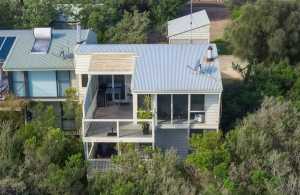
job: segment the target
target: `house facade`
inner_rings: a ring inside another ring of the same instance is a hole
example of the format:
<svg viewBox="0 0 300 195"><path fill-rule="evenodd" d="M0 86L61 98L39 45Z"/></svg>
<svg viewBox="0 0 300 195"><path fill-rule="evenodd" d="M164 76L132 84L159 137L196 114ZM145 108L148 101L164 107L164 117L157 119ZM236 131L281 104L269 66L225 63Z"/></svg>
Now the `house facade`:
<svg viewBox="0 0 300 195"><path fill-rule="evenodd" d="M80 88L83 105L82 138L85 146L86 158L92 161L106 161L111 155L122 152L122 144L127 143L134 143L138 149L147 146L159 147L164 150L172 148L176 149L181 157L188 155L188 139L194 133L219 129L222 85L218 59L217 49L214 44L97 44L84 44L77 47L75 54L75 74L89 79ZM146 100L150 102L151 116L146 118L142 116ZM145 133L145 126L149 128Z"/></svg>
<svg viewBox="0 0 300 195"><path fill-rule="evenodd" d="M161 148L163 150L173 148L183 157L188 154L188 139L194 133L219 129L221 109L222 82L219 65L216 45L207 43L197 44L96 44L96 36L92 31L76 29L78 30L54 30L44 29L13 31L0 31L0 37L16 37L3 66L3 70L8 73L10 91L18 97L34 101L41 101L58 104L57 109L61 111L59 104L65 100L64 95L65 88L73 87L78 89L79 98L83 106L82 130L81 134L85 152L85 157L101 169L108 167L110 156L122 153L122 148L127 144L133 144L138 149L148 146Z"/></svg>

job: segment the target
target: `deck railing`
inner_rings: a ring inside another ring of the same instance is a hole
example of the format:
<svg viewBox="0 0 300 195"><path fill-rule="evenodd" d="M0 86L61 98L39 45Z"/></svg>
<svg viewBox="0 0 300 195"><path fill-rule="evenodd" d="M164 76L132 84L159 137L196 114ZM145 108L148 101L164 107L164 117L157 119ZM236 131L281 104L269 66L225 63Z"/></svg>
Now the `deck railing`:
<svg viewBox="0 0 300 195"><path fill-rule="evenodd" d="M85 130L84 139L91 141L95 141L100 138L105 138L109 139L109 138L113 139L117 141L122 141L122 139L126 139L132 142L138 142L143 140L146 142L154 142L155 127L155 123L154 119L84 119L84 126L90 128ZM143 124L148 124L149 132L145 132L142 128ZM93 131L92 135L87 132L92 130Z"/></svg>
<svg viewBox="0 0 300 195"><path fill-rule="evenodd" d="M109 159L88 159L88 169L92 170L90 171L95 171L104 172L110 170L113 166L112 167L112 163L111 159L107 158Z"/></svg>
<svg viewBox="0 0 300 195"><path fill-rule="evenodd" d="M88 81L87 87L85 95L83 102L83 118L91 118L95 110L97 105L96 98L97 93L98 89L98 80L96 76L91 76ZM86 135L86 131L89 127L90 126L86 126L83 122L82 132L82 136Z"/></svg>

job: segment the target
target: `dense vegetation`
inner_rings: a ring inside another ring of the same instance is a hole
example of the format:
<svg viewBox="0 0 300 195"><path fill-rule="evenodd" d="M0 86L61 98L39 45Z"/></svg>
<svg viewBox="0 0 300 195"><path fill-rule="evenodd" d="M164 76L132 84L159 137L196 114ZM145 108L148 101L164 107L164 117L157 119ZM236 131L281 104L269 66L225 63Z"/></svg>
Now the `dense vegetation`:
<svg viewBox="0 0 300 195"><path fill-rule="evenodd" d="M166 25L167 21L174 18L185 5L185 0L154 0L148 1L126 0L103 0L99 1L89 0L82 0L84 1L74 0L67 1L61 0L1 0L0 3L0 28L31 28L39 26L47 26L55 20L57 15L62 11L66 14L80 21L83 27L91 29L98 34L98 42L111 42L134 43L144 43L148 41L156 41L165 40ZM75 9L69 3L74 3L79 11L71 11Z"/></svg>
<svg viewBox="0 0 300 195"><path fill-rule="evenodd" d="M226 33L226 41L216 41L220 45L224 45L223 50L225 54L228 50L225 46L229 43L235 55L248 61L248 65L244 66L237 64L233 66L242 73L244 80L224 84L222 123L223 133L206 132L202 135L194 135L190 141L192 152L185 161L180 161L173 151L165 152L147 150L142 153L129 150L113 158L114 168L107 172L95 175L91 178L87 178L87 164L83 157L82 145L77 137L67 136L56 127L54 109L38 104L34 109L35 119L25 125L21 123L23 115L18 114L18 112L0 113L0 194L28 194L201 194L300 194L300 166L299 162L300 146L300 77L299 69L300 55L300 2L292 0L286 1L276 0L264 1L228 0L230 9L235 16ZM164 33L165 22L177 15L185 1L177 0L145 1L127 0L115 1L103 0L101 5L96 5L87 0L81 2L81 11L77 16L85 27L90 27L96 32L100 41L107 42L140 43L149 41L149 34L155 32ZM57 12L52 1L28 0L0 0L0 26L12 28L48 25L54 18ZM80 110L74 102L74 91L71 90L64 107L70 111L65 113L67 118L75 118L80 127ZM148 160L144 159L146 153Z"/></svg>
<svg viewBox="0 0 300 195"><path fill-rule="evenodd" d="M41 104L37 104L33 109L35 114L34 119L30 122L15 129L13 124L14 120L2 120L0 126L0 190L1 194L12 194L16 193L31 194L78 194L84 191L84 187L86 182L86 177L85 164L82 153L82 146L78 139L71 137L66 137L60 129L55 128L56 124L55 114L52 107L46 107Z"/></svg>

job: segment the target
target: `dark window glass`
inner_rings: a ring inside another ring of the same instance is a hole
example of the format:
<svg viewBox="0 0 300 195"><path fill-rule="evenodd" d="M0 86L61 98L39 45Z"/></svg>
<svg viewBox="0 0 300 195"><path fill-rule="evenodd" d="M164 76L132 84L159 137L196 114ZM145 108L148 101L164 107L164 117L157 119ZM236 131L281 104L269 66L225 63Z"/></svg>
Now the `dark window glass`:
<svg viewBox="0 0 300 195"><path fill-rule="evenodd" d="M125 76L123 75L115 75L114 78L114 85L115 99L117 100L121 100L125 99Z"/></svg>
<svg viewBox="0 0 300 195"><path fill-rule="evenodd" d="M191 94L191 111L204 111L204 95L197 95L193 94L192 96Z"/></svg>
<svg viewBox="0 0 300 195"><path fill-rule="evenodd" d="M88 75L86 74L82 74L81 77L82 87L87 87L88 79Z"/></svg>
<svg viewBox="0 0 300 195"><path fill-rule="evenodd" d="M179 122L179 123L184 121L188 119L188 95L173 95L173 117L174 123Z"/></svg>
<svg viewBox="0 0 300 195"><path fill-rule="evenodd" d="M157 109L158 120L160 120L160 122L170 122L171 118L171 95L158 95L157 98Z"/></svg>

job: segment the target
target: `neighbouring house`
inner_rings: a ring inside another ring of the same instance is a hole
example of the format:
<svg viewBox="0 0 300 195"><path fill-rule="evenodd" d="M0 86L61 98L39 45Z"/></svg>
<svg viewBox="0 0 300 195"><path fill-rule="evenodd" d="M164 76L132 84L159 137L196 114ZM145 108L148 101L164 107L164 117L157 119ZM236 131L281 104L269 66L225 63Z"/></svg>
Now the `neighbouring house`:
<svg viewBox="0 0 300 195"><path fill-rule="evenodd" d="M14 43L4 63L4 70L8 72L10 83L10 90L19 97L35 101L43 101L58 103L58 109L62 109L59 105L64 99L64 90L69 87L76 87L83 105L82 130L81 134L85 152L85 157L98 169L106 169L110 164L110 156L121 153L125 143L130 143L135 145L137 149L147 146L161 148L162 150L174 148L182 158L188 154L188 139L192 134L219 129L221 107L222 83L216 45L207 43L197 44L96 44L96 37L93 32L86 30L80 30L79 25L77 30L57 30L41 29L14 31L0 31L0 37L15 37Z"/></svg>
<svg viewBox="0 0 300 195"><path fill-rule="evenodd" d="M195 43L197 44L202 43L209 43L210 41L210 21L207 14L205 10L203 10L178 18L168 21L168 35L169 43L172 44Z"/></svg>
<svg viewBox="0 0 300 195"><path fill-rule="evenodd" d="M65 101L65 89L72 87L78 88L77 76L75 75L74 62L74 55L73 51L76 45L82 43L96 43L96 35L92 31L86 30L81 30L81 35L78 35L76 30L54 30L50 28L36 28L32 30L0 30L0 49L0 56L5 55L5 60L3 60L3 69L6 73L4 77L9 79L9 91L16 96L34 102L39 101L52 105L55 109L56 113L61 113L61 115L58 126L64 129L73 129L74 123L64 119L62 116L63 111L61 102Z"/></svg>

